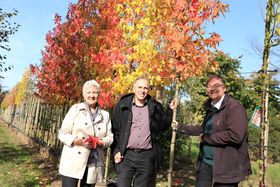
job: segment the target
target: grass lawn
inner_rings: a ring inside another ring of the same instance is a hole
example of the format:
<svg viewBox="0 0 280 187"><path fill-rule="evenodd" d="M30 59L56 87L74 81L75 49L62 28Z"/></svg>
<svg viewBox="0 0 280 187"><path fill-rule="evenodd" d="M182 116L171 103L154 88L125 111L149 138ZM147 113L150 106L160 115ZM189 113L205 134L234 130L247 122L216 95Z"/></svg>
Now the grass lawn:
<svg viewBox="0 0 280 187"><path fill-rule="evenodd" d="M15 143L15 139L18 137L10 137L9 134L3 124L0 124L0 183L2 187L27 187L40 186L39 184L42 178L42 173L38 167L38 164L36 163L27 147L22 146Z"/></svg>
<svg viewBox="0 0 280 187"><path fill-rule="evenodd" d="M279 187L280 185L280 164L278 163L276 164L269 164L267 165L266 180L266 186L269 187ZM242 182L240 186L243 187L252 187L259 186L259 182L261 178L261 173L257 162L251 162L252 166L252 175L250 175L246 181Z"/></svg>
<svg viewBox="0 0 280 187"><path fill-rule="evenodd" d="M267 167L267 177L271 182L272 186L280 186L280 164L278 163L276 164L269 164Z"/></svg>

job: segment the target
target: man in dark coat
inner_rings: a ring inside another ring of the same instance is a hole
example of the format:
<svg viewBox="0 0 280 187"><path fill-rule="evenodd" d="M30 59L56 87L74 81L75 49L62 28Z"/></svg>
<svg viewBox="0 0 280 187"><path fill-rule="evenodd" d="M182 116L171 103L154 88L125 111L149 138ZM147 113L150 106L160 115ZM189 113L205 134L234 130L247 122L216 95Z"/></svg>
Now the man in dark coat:
<svg viewBox="0 0 280 187"><path fill-rule="evenodd" d="M206 114L202 125L179 125L176 121L172 123L173 129L185 133L189 135L200 136L201 141L200 146L200 150L197 165L196 187L217 187L237 187L239 182L244 180L247 176L251 174L251 168L248 150L248 134L247 115L244 107L240 103L229 96L226 92L226 86L225 81L220 75L213 75L206 81L206 87L209 98L206 102L205 105Z"/></svg>
<svg viewBox="0 0 280 187"><path fill-rule="evenodd" d="M112 122L114 137L114 142L112 147L118 176L117 181L118 187L130 187L133 179L133 186L142 187L155 186L156 169L159 168L162 157L159 139L160 133L168 129L172 122L172 111L177 105L177 101L173 100L170 104L166 112L164 110L161 104L148 95L149 87L149 83L148 79L144 77L140 77L134 81L133 88L133 93L123 96L114 108Z"/></svg>

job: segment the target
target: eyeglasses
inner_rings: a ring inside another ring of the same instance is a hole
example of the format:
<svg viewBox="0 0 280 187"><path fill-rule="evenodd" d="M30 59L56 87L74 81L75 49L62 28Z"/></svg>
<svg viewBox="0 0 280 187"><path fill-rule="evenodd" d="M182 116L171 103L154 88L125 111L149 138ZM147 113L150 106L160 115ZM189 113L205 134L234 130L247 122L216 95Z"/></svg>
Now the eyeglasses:
<svg viewBox="0 0 280 187"><path fill-rule="evenodd" d="M216 89L217 89L222 86L225 86L222 84L215 84L213 85L207 85L206 88L209 89L213 89L211 88Z"/></svg>

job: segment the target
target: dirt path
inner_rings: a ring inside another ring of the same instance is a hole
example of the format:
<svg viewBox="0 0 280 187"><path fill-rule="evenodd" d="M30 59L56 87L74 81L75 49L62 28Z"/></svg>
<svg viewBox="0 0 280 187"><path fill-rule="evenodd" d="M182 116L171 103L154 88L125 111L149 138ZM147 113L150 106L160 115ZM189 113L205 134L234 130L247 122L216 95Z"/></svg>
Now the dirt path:
<svg viewBox="0 0 280 187"><path fill-rule="evenodd" d="M5 127L7 134L8 132L8 137L16 137L10 139L11 143L21 146L26 148L31 155L34 160L38 165L38 167L42 170L44 174L44 178L48 181L52 183L51 184L46 186L55 187L60 187L61 185L61 181L60 183L57 165L54 161L48 158L44 152L44 148L43 148L33 140L28 137L17 129L10 126L5 122L1 119L0 120L0 124L4 129ZM46 185L41 185L44 186Z"/></svg>

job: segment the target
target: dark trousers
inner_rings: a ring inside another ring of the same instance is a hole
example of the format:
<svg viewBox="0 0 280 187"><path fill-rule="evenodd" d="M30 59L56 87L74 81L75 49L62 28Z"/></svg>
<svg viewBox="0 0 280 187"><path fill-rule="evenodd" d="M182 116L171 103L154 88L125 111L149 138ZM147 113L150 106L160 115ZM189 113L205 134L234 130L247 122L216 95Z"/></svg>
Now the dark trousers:
<svg viewBox="0 0 280 187"><path fill-rule="evenodd" d="M155 176L156 178L155 172L153 152L152 150L147 150L139 152L138 152L131 150L127 150L127 151L122 162L116 165L117 173L118 173L117 182L117 186L120 187L130 187L133 180L133 186L136 187L150 187L155 186Z"/></svg>
<svg viewBox="0 0 280 187"><path fill-rule="evenodd" d="M195 187L213 187L211 186L218 187L238 187L238 182L236 183L217 183L215 182L212 186L213 180L213 167L207 164L202 162L199 170L196 176L196 180Z"/></svg>
<svg viewBox="0 0 280 187"><path fill-rule="evenodd" d="M79 179L69 177L61 175L62 185L62 187L77 187L78 185ZM82 179L80 182L80 187L94 187L94 184L88 184L86 183L88 170L88 168L87 166Z"/></svg>

